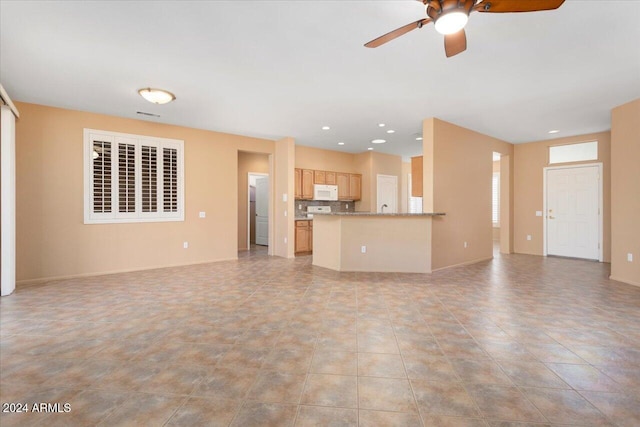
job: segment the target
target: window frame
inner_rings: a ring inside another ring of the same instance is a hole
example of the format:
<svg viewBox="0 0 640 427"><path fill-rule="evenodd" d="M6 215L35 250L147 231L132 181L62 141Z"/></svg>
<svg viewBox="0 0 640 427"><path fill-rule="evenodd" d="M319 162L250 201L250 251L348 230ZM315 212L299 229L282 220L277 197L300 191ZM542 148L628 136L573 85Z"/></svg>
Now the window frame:
<svg viewBox="0 0 640 427"><path fill-rule="evenodd" d="M547 164L550 165L557 165L579 163L598 161L599 159L599 140L591 140L587 141L574 142L564 144L548 145L547 155L548 159ZM567 160L559 161L552 159L554 149L569 149L572 147L582 146L586 146L588 144L595 144L595 157L591 157L575 158Z"/></svg>
<svg viewBox="0 0 640 427"><path fill-rule="evenodd" d="M184 141L180 140L139 135L84 128L83 133L84 204L84 224L140 223L145 222L167 222L184 221L184 201L185 197L184 184ZM93 170L93 148L95 140L111 142L111 213L94 213ZM118 144L134 144L135 196L134 200L135 212L119 212L119 182L118 178L119 160L118 154L119 150ZM142 199L142 146L156 147L156 181L157 207L160 212L143 212ZM164 212L163 167L164 159L163 148L175 149L177 154L177 212Z"/></svg>

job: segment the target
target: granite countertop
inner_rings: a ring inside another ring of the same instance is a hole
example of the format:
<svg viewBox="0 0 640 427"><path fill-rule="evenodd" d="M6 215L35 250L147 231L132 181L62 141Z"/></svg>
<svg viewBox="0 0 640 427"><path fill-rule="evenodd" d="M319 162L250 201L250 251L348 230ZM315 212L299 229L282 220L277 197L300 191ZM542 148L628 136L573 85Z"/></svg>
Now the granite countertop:
<svg viewBox="0 0 640 427"><path fill-rule="evenodd" d="M301 220L313 220L313 218L311 218L304 216L296 216L295 219L296 221Z"/></svg>
<svg viewBox="0 0 640 427"><path fill-rule="evenodd" d="M447 214L438 212L434 213L382 213L360 212L332 212L330 213L318 213L313 215L324 216L382 216L395 217L393 216L402 217L410 217L433 216L443 216Z"/></svg>

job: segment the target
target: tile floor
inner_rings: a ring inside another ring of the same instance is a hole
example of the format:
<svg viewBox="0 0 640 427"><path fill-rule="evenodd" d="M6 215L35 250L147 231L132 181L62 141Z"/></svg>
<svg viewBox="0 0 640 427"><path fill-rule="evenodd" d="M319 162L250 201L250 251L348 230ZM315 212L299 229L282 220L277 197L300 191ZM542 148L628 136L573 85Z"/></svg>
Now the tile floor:
<svg viewBox="0 0 640 427"><path fill-rule="evenodd" d="M1 426L115 426L119 425L184 426L210 425L231 426L419 426L640 425L640 288L607 280L609 264L521 255L497 256L493 261L439 272L431 275L339 273L311 266L310 256L289 260L267 257L262 250L242 253L237 261L59 281L19 288L14 295L0 299L0 400L4 403L70 403L70 413L0 413Z"/></svg>

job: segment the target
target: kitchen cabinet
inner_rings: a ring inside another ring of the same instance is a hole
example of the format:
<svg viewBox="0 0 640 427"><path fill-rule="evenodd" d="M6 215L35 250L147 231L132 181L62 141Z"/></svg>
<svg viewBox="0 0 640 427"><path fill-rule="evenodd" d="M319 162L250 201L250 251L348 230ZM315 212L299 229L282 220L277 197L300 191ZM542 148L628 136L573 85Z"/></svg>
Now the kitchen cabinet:
<svg viewBox="0 0 640 427"><path fill-rule="evenodd" d="M362 175L358 174L349 174L349 189L350 199L355 201L361 199L361 187Z"/></svg>
<svg viewBox="0 0 640 427"><path fill-rule="evenodd" d="M313 246L313 222L310 220L295 220L295 254L304 253L311 253Z"/></svg>
<svg viewBox="0 0 640 427"><path fill-rule="evenodd" d="M300 199L302 196L302 170L296 168L295 171L295 176L294 180L295 184L295 189L294 193L295 195L295 199Z"/></svg>
<svg viewBox="0 0 640 427"><path fill-rule="evenodd" d="M337 185L337 181L336 172L332 172L326 171L325 174L325 180L327 185Z"/></svg>
<svg viewBox="0 0 640 427"><path fill-rule="evenodd" d="M307 169L301 169L301 194L300 199L313 199L314 193L314 171Z"/></svg>
<svg viewBox="0 0 640 427"><path fill-rule="evenodd" d="M338 188L338 200L350 200L351 195L350 190L350 174L346 173L336 173L337 184Z"/></svg>
<svg viewBox="0 0 640 427"><path fill-rule="evenodd" d="M413 197L423 197L423 156L411 157L411 195Z"/></svg>
<svg viewBox="0 0 640 427"><path fill-rule="evenodd" d="M326 184L326 173L325 171L315 170L314 173L314 184Z"/></svg>

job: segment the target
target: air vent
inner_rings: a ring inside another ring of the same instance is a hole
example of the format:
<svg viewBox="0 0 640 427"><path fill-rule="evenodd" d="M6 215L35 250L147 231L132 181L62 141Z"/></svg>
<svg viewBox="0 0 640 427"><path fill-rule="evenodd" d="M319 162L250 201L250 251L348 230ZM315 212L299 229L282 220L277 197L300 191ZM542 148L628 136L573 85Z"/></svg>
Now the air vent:
<svg viewBox="0 0 640 427"><path fill-rule="evenodd" d="M160 115L146 112L138 111L137 110L137 114L142 115L153 117L160 117Z"/></svg>

